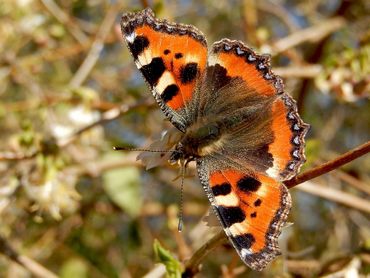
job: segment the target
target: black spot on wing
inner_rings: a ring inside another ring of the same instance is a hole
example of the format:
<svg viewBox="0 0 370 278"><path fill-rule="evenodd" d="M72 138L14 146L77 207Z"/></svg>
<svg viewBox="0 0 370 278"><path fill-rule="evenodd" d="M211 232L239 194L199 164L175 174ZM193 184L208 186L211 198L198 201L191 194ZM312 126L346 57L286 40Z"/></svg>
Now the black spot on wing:
<svg viewBox="0 0 370 278"><path fill-rule="evenodd" d="M169 49L165 49L167 50L164 50L164 54L167 55L171 52Z"/></svg>
<svg viewBox="0 0 370 278"><path fill-rule="evenodd" d="M226 182L221 184L213 186L212 189L214 196L227 195L230 193L232 188L231 187L230 183L229 183Z"/></svg>
<svg viewBox="0 0 370 278"><path fill-rule="evenodd" d="M261 199L257 199L254 203L255 208L256 207L259 207L260 206L262 202Z"/></svg>
<svg viewBox="0 0 370 278"><path fill-rule="evenodd" d="M176 53L175 56L176 59L179 59L183 57L183 54L181 53Z"/></svg>
<svg viewBox="0 0 370 278"><path fill-rule="evenodd" d="M261 199L257 199L254 203L255 208L256 207L260 206L262 202Z"/></svg>
<svg viewBox="0 0 370 278"><path fill-rule="evenodd" d="M140 69L148 83L153 87L158 81L159 79L162 75L165 70L166 69L162 58L158 57L152 59L151 63L144 66L140 68Z"/></svg>
<svg viewBox="0 0 370 278"><path fill-rule="evenodd" d="M250 233L247 233L242 235L232 236L231 238L239 247L240 245L240 249L244 248L248 249L251 248L251 247L255 241L256 241L254 236Z"/></svg>
<svg viewBox="0 0 370 278"><path fill-rule="evenodd" d="M175 84L172 84L167 86L161 95L162 100L166 103L172 99L173 97L177 95L179 91L179 87Z"/></svg>
<svg viewBox="0 0 370 278"><path fill-rule="evenodd" d="M146 48L149 46L149 40L144 36L137 36L134 41L135 42L131 43L128 44L134 58L137 59L138 57L144 50Z"/></svg>
<svg viewBox="0 0 370 278"><path fill-rule="evenodd" d="M197 63L189 63L180 69L180 79L183 84L189 83L193 81L197 75L198 69Z"/></svg>
<svg viewBox="0 0 370 278"><path fill-rule="evenodd" d="M240 179L237 183L237 185L238 189L246 193L253 192L257 191L261 185L261 182L253 178L248 176L244 176L244 177Z"/></svg>
<svg viewBox="0 0 370 278"><path fill-rule="evenodd" d="M258 215L256 214L258 213L254 212L251 214L250 215L251 218L254 218Z"/></svg>
<svg viewBox="0 0 370 278"><path fill-rule="evenodd" d="M236 223L239 223L244 221L246 217L243 211L240 207L232 207L218 206L218 210L220 215L221 220L223 223L225 227L229 227Z"/></svg>

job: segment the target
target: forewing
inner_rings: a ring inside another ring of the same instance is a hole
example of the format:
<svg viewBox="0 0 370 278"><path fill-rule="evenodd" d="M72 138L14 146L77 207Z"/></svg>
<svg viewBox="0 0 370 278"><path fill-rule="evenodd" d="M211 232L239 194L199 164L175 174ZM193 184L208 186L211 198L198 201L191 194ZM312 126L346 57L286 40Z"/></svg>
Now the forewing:
<svg viewBox="0 0 370 278"><path fill-rule="evenodd" d="M278 239L282 228L286 221L291 205L291 200L290 195L286 187L282 184L269 177L259 174L251 172L247 173L231 168L218 167L217 161L213 161L205 158L197 161L198 173L202 184L213 207L230 241L237 251L242 260L253 269L257 270L261 270L279 254Z"/></svg>
<svg viewBox="0 0 370 278"><path fill-rule="evenodd" d="M121 25L122 32L129 49L134 57L135 63L143 75L150 87L155 98L163 111L173 124L183 132L189 124L192 118L191 113L187 107L193 95L195 89L206 67L207 51L207 46L205 38L201 32L194 27L190 25L171 23L165 20L158 20L149 8L137 13L127 13L122 16Z"/></svg>
<svg viewBox="0 0 370 278"><path fill-rule="evenodd" d="M258 55L241 42L223 39L212 46L205 75L198 108L198 118L215 118L222 123L224 138L222 147L214 156L225 157L237 165L241 170L245 168L254 170L279 180L289 179L296 174L305 160L304 153L304 138L309 126L303 122L298 114L295 102L283 89L282 80L272 73L268 55Z"/></svg>

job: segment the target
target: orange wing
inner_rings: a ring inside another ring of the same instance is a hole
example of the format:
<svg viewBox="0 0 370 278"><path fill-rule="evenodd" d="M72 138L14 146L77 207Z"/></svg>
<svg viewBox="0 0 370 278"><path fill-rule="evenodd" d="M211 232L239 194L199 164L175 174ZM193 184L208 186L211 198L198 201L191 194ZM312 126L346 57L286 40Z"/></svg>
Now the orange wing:
<svg viewBox="0 0 370 278"><path fill-rule="evenodd" d="M225 39L214 43L210 54L208 58L208 67L212 67L216 65L220 66L226 70L226 73L229 78L240 78L247 84L250 89L254 91L259 95L266 97L274 96L283 92L283 87L282 80L277 76L272 73L270 63L270 55L258 55L250 48L240 41Z"/></svg>
<svg viewBox="0 0 370 278"><path fill-rule="evenodd" d="M198 162L198 171L200 179L229 239L241 258L247 265L256 270L261 270L280 253L277 240L281 232L281 228L285 224L291 205L291 200L290 195L286 187L273 179L263 175L254 173L246 174L234 169L228 169L218 170L203 160Z"/></svg>
<svg viewBox="0 0 370 278"><path fill-rule="evenodd" d="M122 32L129 48L135 60L137 66L143 75L152 90L153 94L163 111L176 127L183 131L187 124L186 106L191 99L197 83L206 66L207 52L207 45L203 34L194 27L190 25L178 24L160 20L156 18L149 8L137 13L130 13L123 15L121 23Z"/></svg>

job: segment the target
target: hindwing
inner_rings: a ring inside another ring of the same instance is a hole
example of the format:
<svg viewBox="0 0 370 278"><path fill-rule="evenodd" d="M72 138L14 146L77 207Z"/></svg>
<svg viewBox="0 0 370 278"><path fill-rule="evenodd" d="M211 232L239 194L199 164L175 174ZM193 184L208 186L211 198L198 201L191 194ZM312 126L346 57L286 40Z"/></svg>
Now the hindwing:
<svg viewBox="0 0 370 278"><path fill-rule="evenodd" d="M207 159L202 159L197 162L199 176L202 184L213 207L230 241L237 251L242 260L249 266L256 270L261 270L280 253L278 245L278 237L281 233L281 229L285 223L291 207L291 200L290 195L286 187L281 183L269 177L259 174L251 172L247 173L231 168L227 169L223 168L218 168L217 163Z"/></svg>

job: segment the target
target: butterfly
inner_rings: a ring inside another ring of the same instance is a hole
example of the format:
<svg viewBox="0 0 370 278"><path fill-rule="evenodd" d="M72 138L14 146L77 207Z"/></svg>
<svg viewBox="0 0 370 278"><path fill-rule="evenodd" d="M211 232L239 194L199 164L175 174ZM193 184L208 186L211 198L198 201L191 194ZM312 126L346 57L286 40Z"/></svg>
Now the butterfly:
<svg viewBox="0 0 370 278"><path fill-rule="evenodd" d="M256 270L261 270L280 253L277 240L285 223L291 207L291 196L282 182L295 176L304 162L304 138L309 126L303 122L297 112L296 102L283 89L282 80L271 71L269 55L258 55L241 41L225 39L215 42L208 50L206 38L198 29L191 25L173 23L156 18L152 10L148 8L137 13L127 13L122 16L121 25L123 36L138 68L149 86L156 101L167 118L182 134L171 156L170 161L195 161L200 181L228 238L246 265Z"/></svg>

